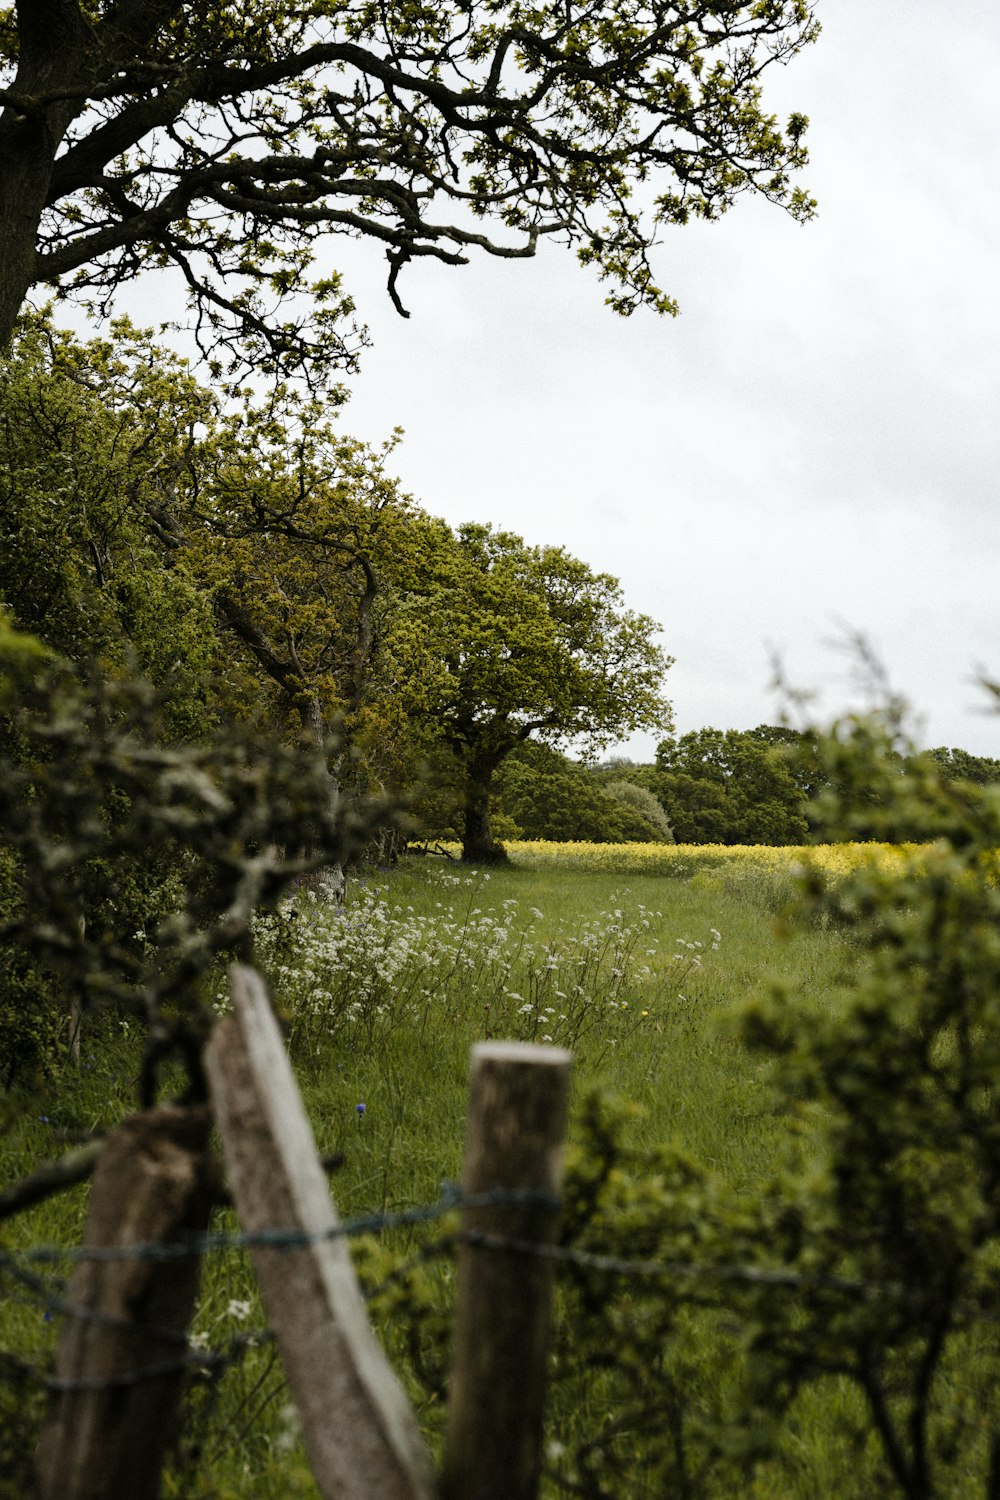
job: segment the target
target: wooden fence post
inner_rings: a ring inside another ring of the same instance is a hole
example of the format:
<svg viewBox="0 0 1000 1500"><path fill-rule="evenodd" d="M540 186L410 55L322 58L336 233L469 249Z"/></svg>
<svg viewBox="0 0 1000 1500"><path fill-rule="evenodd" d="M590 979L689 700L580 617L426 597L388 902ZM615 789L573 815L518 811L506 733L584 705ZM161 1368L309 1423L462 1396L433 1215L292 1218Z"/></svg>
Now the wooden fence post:
<svg viewBox="0 0 1000 1500"><path fill-rule="evenodd" d="M66 1301L86 1311L67 1313L58 1348L56 1371L57 1393L43 1429L36 1462L38 1500L154 1500L159 1493L163 1452L172 1435L200 1266L197 1255L168 1259L80 1260L70 1279ZM211 1118L205 1108L160 1107L129 1118L105 1139L94 1174L84 1244L91 1249L167 1241L206 1229L211 1208L213 1175L207 1144Z"/></svg>
<svg viewBox="0 0 1000 1500"><path fill-rule="evenodd" d="M283 1230L308 1233L311 1242L298 1248L255 1249L253 1259L288 1382L295 1401L313 1474L325 1500L432 1500L435 1490L432 1466L407 1398L373 1335L345 1240L336 1236L338 1221L307 1119L263 981L252 968L236 966L230 971L234 1014L216 1025L205 1055L217 1124L224 1144L230 1187L243 1225L248 1231Z"/></svg>
<svg viewBox="0 0 1000 1500"><path fill-rule="evenodd" d="M459 1255L457 1305L442 1484L443 1500L536 1500L540 1474L552 1273L552 1262L523 1250L506 1250L464 1242ZM555 1196L560 1187L562 1143L567 1109L570 1054L559 1049L496 1041L473 1048L463 1190L466 1195L488 1194L494 1188ZM557 1211L540 1203L509 1206L498 1204L463 1211L463 1231L517 1242L552 1243L557 1223Z"/></svg>

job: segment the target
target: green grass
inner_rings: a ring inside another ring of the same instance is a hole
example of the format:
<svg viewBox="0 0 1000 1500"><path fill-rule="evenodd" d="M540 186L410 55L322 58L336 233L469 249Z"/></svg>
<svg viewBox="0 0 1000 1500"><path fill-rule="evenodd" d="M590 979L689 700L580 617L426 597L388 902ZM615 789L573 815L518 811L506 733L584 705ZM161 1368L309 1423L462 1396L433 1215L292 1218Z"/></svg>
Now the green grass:
<svg viewBox="0 0 1000 1500"><path fill-rule="evenodd" d="M729 1023L745 1004L769 992L779 977L809 1000L835 1004L835 975L845 955L838 934L791 930L775 913L721 891L705 892L684 881L596 874L555 877L551 872L512 868L492 873L487 885L442 887L440 877L420 866L396 874L387 885L388 902L398 910L431 917L442 901L448 915L460 920L470 907L498 911L509 900L518 902L518 918L530 923L541 946L619 909L628 915L643 905L649 914L649 935L660 947L649 959L652 975L628 988L629 1012L651 1011L643 1024L620 1026L620 1017L607 1018L574 1049L574 1097L597 1084L643 1108L639 1134L649 1140L675 1139L687 1149L717 1164L735 1185L756 1178L769 1154L773 1130L761 1065L739 1044ZM408 1065L409 1037L383 1057L356 1048L323 1062L307 1075L321 1097L330 1084L347 1087L346 1105L371 1095L364 1127L373 1134L382 1127L382 1104L401 1094L414 1100L407 1128L454 1160L464 1104L467 1049L485 1031L472 997L465 1012L442 1032L431 1026L432 1048ZM678 939L704 943L702 969L686 975L678 992L674 987L673 959ZM722 934L718 951L711 951L712 928ZM510 1005L507 1021L516 1028L516 1006ZM495 1012L488 1019L501 1031Z"/></svg>
<svg viewBox="0 0 1000 1500"><path fill-rule="evenodd" d="M795 931L750 892L658 877L509 867L483 878L423 860L353 889L346 914L377 910L384 965L357 972L338 990L321 937L327 914L304 899L298 916L264 938L277 998L290 1020L302 1090L321 1152L344 1156L332 1186L342 1216L435 1201L443 1180L459 1178L470 1046L484 1034L554 1036L580 1023L572 1076L575 1106L597 1084L637 1110L631 1136L637 1148L670 1141L705 1162L735 1189L758 1183L772 1168L786 1124L776 1117L763 1066L739 1042L733 1018L779 976L810 1004L837 1004L836 973L844 958L843 940L832 931ZM314 1494L296 1442L294 1421L271 1349L252 1349L216 1391L194 1390L187 1464L168 1477L166 1494L284 1500ZM9 1114L1 1146L5 1181L20 1178L77 1134L109 1126L131 1108L138 1061L137 1041L105 1027L84 1039L85 1070L65 1073ZM216 1347L237 1330L265 1324L246 1257L232 1254L208 1260L195 1331ZM81 1187L2 1225L4 1248L77 1243L81 1237L86 1191ZM51 1359L57 1323L45 1321L36 1298L15 1294L0 1308L0 1347L38 1365ZM524 1009L532 996L547 1004L560 975L585 972L584 996L545 1023ZM626 930L643 908L648 923L631 947L620 937L624 976L593 956L612 929ZM576 1391L574 1412L555 1412L555 1425L568 1432L600 1396L600 1383ZM440 1412L434 1398L406 1374L432 1432ZM389 1237L393 1250L413 1249L425 1236L412 1229ZM404 1329L385 1330L393 1357L406 1362ZM504 946L483 957L491 923L503 926ZM25 1441L37 1412L16 1398ZM303 949L316 950L311 980L303 982ZM408 967L397 962L404 939L414 951ZM584 929L594 936L588 959L578 945ZM801 1441L821 1447L821 1436L808 1432ZM795 1494L818 1493L805 1478ZM702 967L685 967L695 951Z"/></svg>

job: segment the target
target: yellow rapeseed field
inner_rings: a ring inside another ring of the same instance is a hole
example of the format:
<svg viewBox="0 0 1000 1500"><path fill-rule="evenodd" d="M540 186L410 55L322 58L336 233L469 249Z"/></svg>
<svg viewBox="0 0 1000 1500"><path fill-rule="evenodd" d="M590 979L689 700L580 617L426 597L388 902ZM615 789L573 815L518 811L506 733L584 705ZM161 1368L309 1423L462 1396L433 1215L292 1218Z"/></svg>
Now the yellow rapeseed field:
<svg viewBox="0 0 1000 1500"><path fill-rule="evenodd" d="M921 846L874 843L852 843L803 846L655 844L651 843L604 844L583 842L511 841L504 844L513 863L534 868L557 866L562 869L627 874L660 875L687 879L703 873L741 870L748 873L752 870L773 877L796 875L808 862L834 879L869 863L885 867L910 860Z"/></svg>

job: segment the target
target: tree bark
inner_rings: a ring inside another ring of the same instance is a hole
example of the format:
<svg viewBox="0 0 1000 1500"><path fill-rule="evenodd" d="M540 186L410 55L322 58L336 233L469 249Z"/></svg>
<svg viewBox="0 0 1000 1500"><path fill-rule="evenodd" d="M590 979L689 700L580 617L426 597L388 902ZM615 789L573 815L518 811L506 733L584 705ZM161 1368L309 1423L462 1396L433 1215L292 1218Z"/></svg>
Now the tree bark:
<svg viewBox="0 0 1000 1500"><path fill-rule="evenodd" d="M37 230L48 187L52 158L51 148L44 139L44 131L32 121L0 118L0 283L0 349L6 348L28 291L35 280Z"/></svg>
<svg viewBox="0 0 1000 1500"><path fill-rule="evenodd" d="M493 838L490 813L490 793L496 763L473 760L469 768L464 797L464 831L462 855L463 862L494 865L508 862L504 846Z"/></svg>
<svg viewBox="0 0 1000 1500"><path fill-rule="evenodd" d="M38 231L45 209L62 191L55 186L56 158L71 122L87 108L88 91L113 74L115 69L142 56L151 39L179 7L178 0L145 0L113 7L103 23L89 20L78 0L23 0L15 7L19 53L17 70L0 113L0 349L6 348L27 294L39 278ZM74 188L93 185L90 174Z"/></svg>
<svg viewBox="0 0 1000 1500"><path fill-rule="evenodd" d="M23 109L8 103L0 113L0 349L7 345L27 293L37 278L37 230L49 195L55 156L67 128L81 101L33 102L47 91L71 88L81 81L87 62L87 28L76 0L35 0L34 5L18 7L18 27L21 49L16 75L9 93L27 100Z"/></svg>
<svg viewBox="0 0 1000 1500"><path fill-rule="evenodd" d="M184 1379L188 1329L197 1290L200 1261L195 1254L172 1259L100 1258L99 1252L155 1241L169 1242L206 1229L213 1199L214 1171L208 1145L211 1120L207 1109L163 1106L125 1120L104 1142L92 1185L85 1241L96 1257L77 1262L66 1298L71 1307L58 1344L55 1396L36 1455L38 1500L157 1500L162 1456L170 1438Z"/></svg>

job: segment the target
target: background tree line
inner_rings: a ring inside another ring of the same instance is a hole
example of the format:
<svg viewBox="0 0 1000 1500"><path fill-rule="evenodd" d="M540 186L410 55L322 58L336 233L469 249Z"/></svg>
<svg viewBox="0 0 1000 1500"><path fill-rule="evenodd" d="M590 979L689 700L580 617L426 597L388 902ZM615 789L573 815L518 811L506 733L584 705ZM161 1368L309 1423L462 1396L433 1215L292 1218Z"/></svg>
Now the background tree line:
<svg viewBox="0 0 1000 1500"><path fill-rule="evenodd" d="M497 780L494 825L505 837L602 842L661 841L685 843L796 845L835 837L833 801L840 819L849 804L861 836L878 837L896 784L902 785L910 769L908 756L899 750L889 754L885 777L876 784L850 783L833 773L820 754L819 732L764 724L748 731L705 728L661 741L653 762L641 763L619 757L589 765L548 747L527 745L510 756ZM940 746L926 752L946 780L984 787L1000 782L1000 761ZM926 834L918 818L896 835L920 840Z"/></svg>

